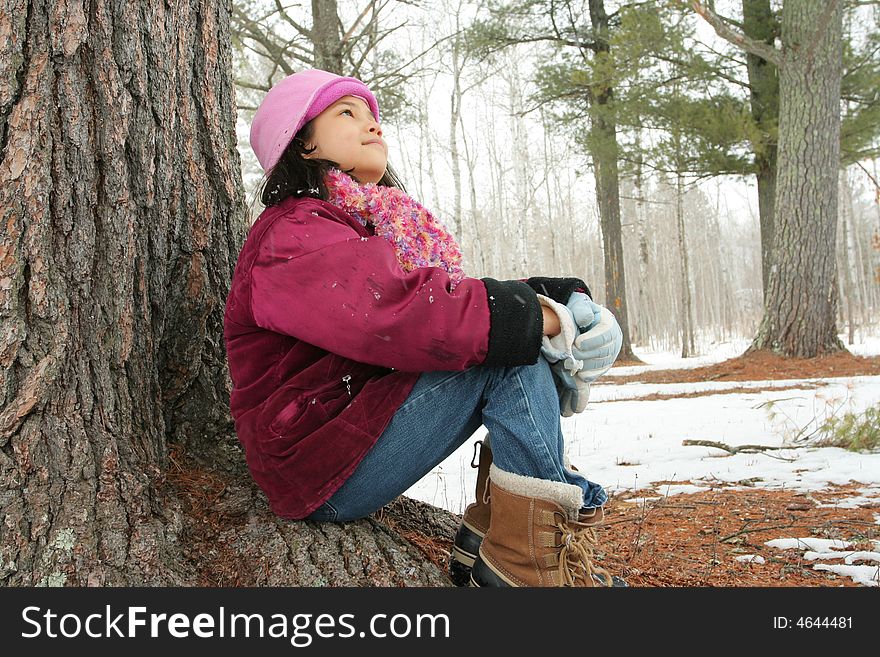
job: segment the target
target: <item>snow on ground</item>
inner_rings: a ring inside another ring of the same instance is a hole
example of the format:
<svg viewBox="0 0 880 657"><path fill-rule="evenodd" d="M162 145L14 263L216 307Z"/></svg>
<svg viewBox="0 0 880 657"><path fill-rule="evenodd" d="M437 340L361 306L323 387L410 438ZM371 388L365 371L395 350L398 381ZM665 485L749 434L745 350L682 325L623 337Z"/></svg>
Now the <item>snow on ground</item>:
<svg viewBox="0 0 880 657"><path fill-rule="evenodd" d="M763 556L757 555L743 555L735 557L736 561L745 563L749 563L764 564L765 560Z"/></svg>
<svg viewBox="0 0 880 657"><path fill-rule="evenodd" d="M840 506L877 504L880 493L880 453L857 453L838 448L804 448L801 438L813 432L829 415L857 412L880 402L880 375L787 381L604 385L594 384L586 411L561 420L569 459L581 472L610 492L654 487L658 497L693 492L718 482L773 489L787 488L810 493L831 484L863 483L858 496L835 503ZM404 494L460 514L473 498L477 471L470 466L475 442L487 434L483 426L466 443ZM621 368L612 371L689 367L723 360L742 353L748 342L719 345L717 350L700 359L674 360L667 354L638 354L651 364L645 367ZM816 564L862 583L876 582L878 566ZM685 439L717 441L732 446L751 444L783 448L759 453L729 453L719 448L681 445ZM677 394L701 391L716 393L698 397L643 401L636 398L654 393ZM880 353L880 338L848 347L854 354L873 355ZM771 388L752 392L723 393L725 389L740 387ZM795 389L772 390L783 386Z"/></svg>
<svg viewBox="0 0 880 657"><path fill-rule="evenodd" d="M822 387L701 396L650 401L629 400L599 403L604 398L617 396L620 386L597 386L585 412L561 420L571 462L609 490L643 488L656 481L688 482L693 483L719 481L731 483L746 481L770 488L791 488L807 492L822 487L827 483L844 484L855 481L870 485L880 496L880 454L861 454L838 448L799 448L795 439L805 427L807 434L833 412L858 411L880 401L880 377L831 378ZM683 446L682 440L709 440L736 446L751 444L786 448L759 453L730 454L716 447ZM642 394L688 391L716 388L711 384L635 384L643 389Z"/></svg>
<svg viewBox="0 0 880 657"><path fill-rule="evenodd" d="M860 342L852 345L847 345L847 349L852 353L859 356L871 356L880 354L880 336L875 337L867 337ZM841 339L844 339L844 336L840 335Z"/></svg>
<svg viewBox="0 0 880 657"><path fill-rule="evenodd" d="M609 371L605 376L626 375L635 374L646 371L669 369L690 369L713 364L739 356L746 350L751 343L749 339L738 339L719 343L715 342L707 344L704 349L705 354L684 359L677 353L670 351L655 351L633 346L633 352L647 364L627 367L616 367Z"/></svg>
<svg viewBox="0 0 880 657"><path fill-rule="evenodd" d="M873 562L880 564L880 541L872 541L876 551L850 551L851 543L844 541L809 537L793 539L778 539L766 541L765 545L781 550L790 549L804 550L803 558L808 561L825 560L836 560L843 559L844 564L831 564L821 563L813 566L814 570L827 571L850 577L857 583L867 586L880 586L880 565L864 564L854 565L858 562Z"/></svg>

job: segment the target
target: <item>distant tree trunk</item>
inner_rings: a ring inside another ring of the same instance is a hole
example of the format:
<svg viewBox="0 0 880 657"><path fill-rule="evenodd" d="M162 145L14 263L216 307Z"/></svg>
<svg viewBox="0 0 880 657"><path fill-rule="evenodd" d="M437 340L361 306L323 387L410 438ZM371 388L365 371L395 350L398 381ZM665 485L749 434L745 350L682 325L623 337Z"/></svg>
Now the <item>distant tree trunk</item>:
<svg viewBox="0 0 880 657"><path fill-rule="evenodd" d="M779 156L775 218L777 225L773 260L762 322L750 349L769 349L786 356L810 357L843 349L836 330L837 280L835 254L839 157L839 110L841 67L842 6L839 0L819 4L809 0L786 0L783 11L782 40L785 47L784 64L780 71L780 99Z"/></svg>
<svg viewBox="0 0 880 657"><path fill-rule="evenodd" d="M842 231L841 237L839 241L841 285L843 289L844 306L846 311L845 315L848 337L848 342L851 346L854 342L856 326L854 307L861 307L860 290L853 280L853 272L854 264L851 257L851 229L853 216L851 195L847 171L843 169L840 173L840 224Z"/></svg>
<svg viewBox="0 0 880 657"><path fill-rule="evenodd" d="M369 518L342 529L277 519L247 472L229 417L229 385L222 333L224 301L247 226L236 147L228 3L211 0L135 3L95 0L86 7L73 0L62 7L42 0L0 0L10 38L0 38L0 347L0 586L68 585L323 584L435 585L449 583L441 569L389 527L426 530L450 537L456 520L450 514L401 500L389 507L387 522Z"/></svg>
<svg viewBox="0 0 880 657"><path fill-rule="evenodd" d="M851 272L855 277L854 283L858 299L859 313L860 318L859 325L862 330L871 323L869 309L873 304L868 290L877 286L871 285L872 281L867 270L865 258L865 250L863 240L863 229L861 223L862 216L855 213L853 205L853 191L848 173L844 179L845 183L844 190L846 194L845 199L845 208L850 226L848 247L851 258Z"/></svg>
<svg viewBox="0 0 880 657"><path fill-rule="evenodd" d="M528 141L529 134L522 119L509 121L510 156L508 161L512 168L515 205L510 232L505 234L511 236L513 275L527 277L536 274L530 270L532 246L529 231L533 209L532 202L530 148ZM524 82L516 58L511 51L505 53L509 63L504 69L504 80L507 86L506 109L510 116L519 117L522 113L524 103L522 93Z"/></svg>
<svg viewBox="0 0 880 657"><path fill-rule="evenodd" d="M314 67L340 75L345 75L342 54L342 44L341 23L339 19L336 0L312 0L312 19L313 23L311 34L314 51Z"/></svg>
<svg viewBox="0 0 880 657"><path fill-rule="evenodd" d="M468 174L468 186L471 222L472 228L472 241L465 239L464 224L462 228L462 240L463 248L468 247L473 255L472 260L476 263L473 268L474 276L488 275L486 249L483 244L484 232L480 225L481 214L476 186L476 156L472 155L467 136L468 132L465 123L464 115L459 112L459 123L461 128L462 142Z"/></svg>
<svg viewBox="0 0 880 657"><path fill-rule="evenodd" d="M646 345L647 340L654 334L655 330L653 324L655 295L650 294L648 269L650 257L648 230L648 212L645 199L643 164L641 157L642 131L640 126L635 132L635 139L637 158L634 180L636 202L635 206L637 226L638 252L638 298L639 322L638 327L632 327L631 331L642 345Z"/></svg>
<svg viewBox="0 0 880 657"><path fill-rule="evenodd" d="M489 177L491 186L489 190L491 194L488 212L489 223L494 241L490 250L490 272L499 273L505 266L505 271L509 269L505 262L513 257L514 250L510 244L510 237L517 228L510 224L517 218L509 215L507 210L503 182L509 172L505 161L499 153L493 130L487 136L487 153L492 172Z"/></svg>
<svg viewBox="0 0 880 657"><path fill-rule="evenodd" d="M854 288L852 281L850 270L850 264L848 256L848 228L844 210L841 223L842 233L841 258L842 280L841 282L843 290L845 314L849 344L854 344L854 339L855 325L853 307L855 301Z"/></svg>
<svg viewBox="0 0 880 657"><path fill-rule="evenodd" d="M684 219L683 204L682 176L678 174L676 182L676 217L680 263L681 279L680 277L681 311L680 321L682 344L681 357L685 359L694 355L694 342L690 285L690 276Z"/></svg>
<svg viewBox="0 0 880 657"><path fill-rule="evenodd" d="M760 130L760 139L752 143L755 160L758 193L762 267L762 288L766 298L773 249L774 229L774 207L776 190L777 158L776 127L779 115L779 83L777 69L773 64L754 54L746 52L751 104L751 113ZM779 36L778 23L772 12L769 0L742 0L744 33L755 39L773 45L775 38Z"/></svg>
<svg viewBox="0 0 880 657"><path fill-rule="evenodd" d="M460 240L462 236L461 170L458 145L458 129L463 97L461 86L462 65L460 47L460 37L457 33L459 29L459 18L456 12L456 34L453 38L451 46L451 62L453 86L450 96L450 108L449 141L450 154L449 159L452 171L454 197L452 231Z"/></svg>
<svg viewBox="0 0 880 657"><path fill-rule="evenodd" d="M871 234L869 259L868 266L868 280L872 283L868 288L871 292L871 297L870 306L872 310L878 306L878 293L880 293L880 187L874 192L874 208L876 212L878 228L874 229ZM880 174L878 170L877 160L875 159L872 164L874 181L880 181Z"/></svg>
<svg viewBox="0 0 880 657"><path fill-rule="evenodd" d="M543 107L540 107L539 112L541 120L543 139L543 161L547 171L544 189L546 193L546 206L551 262L555 268L559 266L562 260L556 248L561 242L556 233L556 228L560 225L560 221L555 215L556 208L553 201L553 187L559 185L559 180L555 166L556 158L552 145L550 127Z"/></svg>
<svg viewBox="0 0 880 657"><path fill-rule="evenodd" d="M591 103L591 140L593 144L593 159L596 182L597 199L602 230L605 267L605 304L614 314L622 330L623 342L618 360L640 360L632 351L629 329L620 212L617 133L615 120L610 109L613 103L613 87L599 86L593 89ZM589 10L593 29L596 53L609 52L610 48L608 37L609 23L603 0L589 0Z"/></svg>

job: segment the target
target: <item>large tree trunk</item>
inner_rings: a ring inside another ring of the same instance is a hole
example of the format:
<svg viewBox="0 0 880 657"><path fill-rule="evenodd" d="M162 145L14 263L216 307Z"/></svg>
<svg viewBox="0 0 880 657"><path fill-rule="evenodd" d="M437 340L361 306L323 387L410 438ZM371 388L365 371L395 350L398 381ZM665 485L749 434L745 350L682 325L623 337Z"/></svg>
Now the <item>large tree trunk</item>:
<svg viewBox="0 0 880 657"><path fill-rule="evenodd" d="M212 565L194 556L205 527L216 521L225 533L216 545L239 572L262 558L271 572L254 583L331 583L443 582L442 573L394 532L363 520L354 532L273 518L263 496L246 474L229 417L229 386L222 337L224 301L246 227L235 139L229 31L230 3L211 0L67 3L62 6L40 0L0 0L0 339L0 585L186 585L206 580ZM204 475L222 483L209 505L195 508L185 483L207 465L217 469ZM347 540L374 534L373 540L357 551ZM169 446L192 457L186 460L169 458Z"/></svg>
<svg viewBox="0 0 880 657"><path fill-rule="evenodd" d="M779 114L779 82L776 67L762 57L746 52L752 115L760 130L760 139L752 143L755 160L758 193L762 267L762 290L766 298L773 251L774 227L774 208L776 189L777 163L777 126ZM769 0L743 0L743 29L746 34L772 46L778 34L778 23L772 12Z"/></svg>
<svg viewBox="0 0 880 657"><path fill-rule="evenodd" d="M779 156L775 215L777 224L773 259L762 321L751 349L770 349L785 356L812 357L844 348L837 335L836 322L837 283L835 253L839 156L839 107L842 58L841 52L842 14L841 2L817 3L810 0L786 0L783 11L782 40L785 48L784 63L780 72L780 99Z"/></svg>
<svg viewBox="0 0 880 657"><path fill-rule="evenodd" d="M620 212L617 133L615 120L609 108L613 101L613 87L603 86L593 90L591 102L591 139L593 147L592 157L595 171L597 199L603 238L605 269L605 304L614 314L622 330L623 340L618 359L626 361L641 361L632 351L629 329ZM608 17L604 7L604 0L589 0L589 6L596 51L607 53L610 49L608 38Z"/></svg>
<svg viewBox="0 0 880 657"><path fill-rule="evenodd" d="M0 191L3 224L0 299L2 311L0 390L2 397L0 484L5 520L0 531L0 581L6 584L178 584L191 579L178 551L181 516L177 501L159 490L169 437L192 446L228 427L228 401L222 333L223 300L243 231L239 162L231 140L234 130L227 4L213 2L153 3L146 12L140 3L70 2L61 11L55 3L7 0L2 15L19 18L11 26L16 36L2 45L2 80L3 133Z"/></svg>

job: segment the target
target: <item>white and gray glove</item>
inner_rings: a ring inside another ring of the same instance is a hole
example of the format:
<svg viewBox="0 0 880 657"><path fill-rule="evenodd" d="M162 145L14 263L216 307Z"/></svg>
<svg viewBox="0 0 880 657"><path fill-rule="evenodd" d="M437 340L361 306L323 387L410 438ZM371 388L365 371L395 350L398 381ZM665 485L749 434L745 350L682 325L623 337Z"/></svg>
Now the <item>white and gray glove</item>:
<svg viewBox="0 0 880 657"><path fill-rule="evenodd" d="M580 379L575 375L583 368L584 362L572 356L572 346L578 335L579 329L571 308L538 293L539 302L555 312L560 322L560 333L554 336L543 336L541 352L551 366L560 403L560 412L565 417L569 417L584 410L589 398L589 382Z"/></svg>
<svg viewBox="0 0 880 657"><path fill-rule="evenodd" d="M578 329L573 314L569 308L544 295L536 294L541 305L552 309L559 319L560 327L560 333L554 336L544 335L542 339L541 354L552 364L560 362L572 376L583 367L583 362L575 360L572 354L572 345L578 334Z"/></svg>
<svg viewBox="0 0 880 657"><path fill-rule="evenodd" d="M577 335L572 345L573 357L583 363L581 370L576 373L576 378L580 379L589 383L597 379L611 368L617 357L622 346L622 331L613 313L603 306L590 302L595 308L599 317L598 321L592 324L586 332Z"/></svg>
<svg viewBox="0 0 880 657"><path fill-rule="evenodd" d="M588 402L590 384L611 368L622 346L622 332L614 315L606 308L594 302L585 294L574 292L565 306L541 295L541 303L551 308L560 318L561 333L551 339L544 335L541 352L551 365L559 398L562 416L568 417L583 410ZM573 325L574 340L567 342Z"/></svg>

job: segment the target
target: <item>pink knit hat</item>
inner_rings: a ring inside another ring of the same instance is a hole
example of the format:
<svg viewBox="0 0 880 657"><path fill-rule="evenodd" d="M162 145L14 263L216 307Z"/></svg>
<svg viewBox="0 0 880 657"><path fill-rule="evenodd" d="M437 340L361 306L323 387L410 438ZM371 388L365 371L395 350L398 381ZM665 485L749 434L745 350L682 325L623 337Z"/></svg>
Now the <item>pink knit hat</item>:
<svg viewBox="0 0 880 657"><path fill-rule="evenodd" d="M273 86L263 99L254 116L250 132L250 142L260 164L267 172L275 165L286 148L303 125L317 116L330 105L347 94L359 97L366 101L375 119L379 121L378 102L365 84L356 78L339 76L323 70L312 69L299 72L286 77Z"/></svg>

